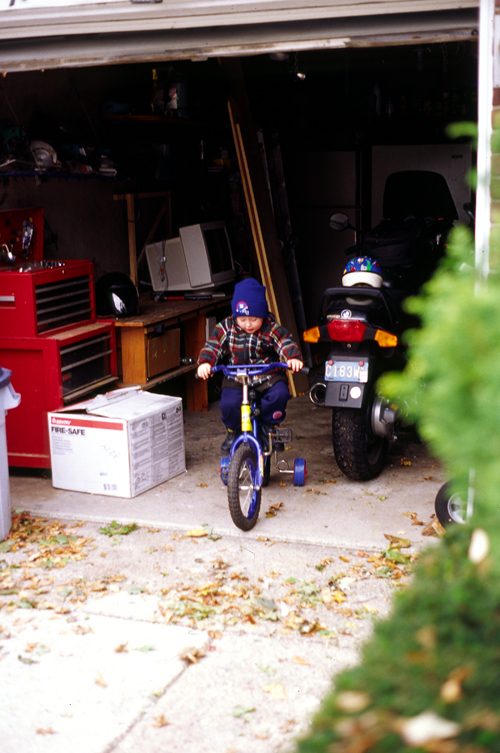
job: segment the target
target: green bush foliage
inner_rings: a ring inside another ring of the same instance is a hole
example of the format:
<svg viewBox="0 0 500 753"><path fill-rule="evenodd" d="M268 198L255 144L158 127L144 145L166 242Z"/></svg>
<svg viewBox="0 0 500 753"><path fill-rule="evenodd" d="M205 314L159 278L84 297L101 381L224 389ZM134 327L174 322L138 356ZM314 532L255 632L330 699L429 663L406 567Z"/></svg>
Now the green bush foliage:
<svg viewBox="0 0 500 753"><path fill-rule="evenodd" d="M425 287L422 295L407 302L407 308L421 318L422 328L407 333L410 359L405 372L386 375L380 385L382 392L395 398L399 394L409 407L410 416L417 424L420 434L435 455L442 460L450 477L466 489L471 469L474 475L475 501L475 520L495 537L500 507L500 276L494 273L485 281L479 280L474 267L473 240L469 229L459 226L454 229L446 258L435 275Z"/></svg>
<svg viewBox="0 0 500 753"><path fill-rule="evenodd" d="M468 482L471 469L474 475L475 503L473 519L466 525L456 525L421 555L411 585L395 598L391 618L376 623L372 639L364 646L360 665L337 676L334 688L313 720L309 734L297 744L299 753L494 753L500 752L500 433L500 276L494 273L484 282L475 273L472 236L465 227L457 227L451 237L447 256L421 296L408 302L409 311L419 315L423 327L408 333L409 363L403 374L386 374L381 383L381 392L406 403L423 439L443 462L451 479ZM484 549L477 553L474 545L482 541Z"/></svg>
<svg viewBox="0 0 500 753"><path fill-rule="evenodd" d="M413 584L395 598L391 617L376 624L373 637L364 647L361 664L336 677L335 689L327 698L313 722L310 734L297 745L301 753L497 753L500 749L500 674L498 670L500 655L500 583L492 578L488 558L476 565L467 557L472 532L468 526L455 526L440 544L426 550L418 563ZM441 731L443 722L452 723L451 731Z"/></svg>

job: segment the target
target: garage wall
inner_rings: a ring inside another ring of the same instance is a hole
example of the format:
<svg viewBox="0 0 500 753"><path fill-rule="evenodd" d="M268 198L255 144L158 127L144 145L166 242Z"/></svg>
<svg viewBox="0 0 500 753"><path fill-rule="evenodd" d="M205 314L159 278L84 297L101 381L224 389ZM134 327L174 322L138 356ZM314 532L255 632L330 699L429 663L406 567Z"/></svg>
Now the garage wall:
<svg viewBox="0 0 500 753"><path fill-rule="evenodd" d="M417 46L303 52L276 62L267 55L247 57L242 62L255 125L279 129L293 232L299 242L296 254L308 327L315 324L323 288L339 283L346 260L344 249L355 241L351 231L336 235L327 224L333 211L345 211L354 225L356 197L356 152L362 153L363 173L361 191L363 223L379 220L376 200L382 183L381 166L398 165L404 154L427 153L426 167L442 170L442 156L450 147L443 130L446 121L464 114L437 114L445 83L457 80L471 91L477 74L474 43L425 45L421 72ZM238 180L238 167L229 128L224 82L212 75L218 64L211 60L203 62L181 61L188 80L196 72L211 71L201 87L205 95L186 119L160 123L154 133L149 126L139 125L141 136L119 121L108 121L102 108L123 107L133 123L136 114L151 113L152 69L150 63L7 74L0 89L0 119L10 119L14 124L29 128L41 113L58 128L69 129L81 143L108 147L111 123L121 142L119 173L124 180L69 178L1 177L0 209L42 205L59 244L47 246L47 257L93 259L97 275L113 269L128 272L128 230L124 202L113 201L114 194L172 190L175 226L218 217L219 207L213 203L218 196L231 213L239 200L238 255L248 262L250 241L239 194L227 195L228 178ZM410 98L405 112L402 103L406 90L418 94L414 107L433 101L433 116L410 113ZM139 206L138 220L145 220L145 206ZM371 200L369 189L373 173L375 194ZM31 137L43 138L46 134L31 129ZM214 163L223 160L230 166L218 169ZM466 117L476 117L471 106ZM426 137L427 145L413 140ZM163 63L166 68L182 64ZM296 78L303 71L305 79Z"/></svg>

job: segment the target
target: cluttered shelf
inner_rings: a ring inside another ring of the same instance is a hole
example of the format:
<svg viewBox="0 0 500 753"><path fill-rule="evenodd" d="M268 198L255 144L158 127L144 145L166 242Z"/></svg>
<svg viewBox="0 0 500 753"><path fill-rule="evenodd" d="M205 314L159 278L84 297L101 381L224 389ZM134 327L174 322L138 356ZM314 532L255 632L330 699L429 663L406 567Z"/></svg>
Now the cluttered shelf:
<svg viewBox="0 0 500 753"><path fill-rule="evenodd" d="M116 171L112 172L98 172L76 173L65 170L47 170L43 169L27 170L4 170L0 165L0 179L15 178L21 178L21 179L33 177L43 181L50 179L67 180L71 179L84 180L100 180L115 181L119 179L116 174Z"/></svg>
<svg viewBox="0 0 500 753"><path fill-rule="evenodd" d="M198 297L187 297L181 300L179 296L169 300L154 300L148 293L141 293L139 304L139 314L116 319L115 326L120 328L139 327L149 327L158 323L165 322L171 324L191 318L209 310L214 310L227 305L232 300L230 295L216 297L210 293L200 293Z"/></svg>

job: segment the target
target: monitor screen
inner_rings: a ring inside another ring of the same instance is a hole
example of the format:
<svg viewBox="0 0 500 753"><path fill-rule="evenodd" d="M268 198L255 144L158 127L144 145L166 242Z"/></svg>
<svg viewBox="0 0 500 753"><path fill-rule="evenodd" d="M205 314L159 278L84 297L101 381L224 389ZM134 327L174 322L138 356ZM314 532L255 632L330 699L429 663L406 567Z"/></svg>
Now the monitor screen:
<svg viewBox="0 0 500 753"><path fill-rule="evenodd" d="M212 274L216 275L233 269L233 262L225 225L213 223L213 226L207 226L202 229L207 249Z"/></svg>

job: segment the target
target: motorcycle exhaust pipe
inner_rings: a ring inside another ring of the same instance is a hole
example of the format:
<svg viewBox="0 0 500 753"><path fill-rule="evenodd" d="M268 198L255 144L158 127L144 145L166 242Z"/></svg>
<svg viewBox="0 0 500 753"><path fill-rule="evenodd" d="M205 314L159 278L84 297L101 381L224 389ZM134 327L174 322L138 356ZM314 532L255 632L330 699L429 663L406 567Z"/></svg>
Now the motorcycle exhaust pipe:
<svg viewBox="0 0 500 753"><path fill-rule="evenodd" d="M310 389L309 393L309 397L312 403L317 406L321 407L325 407L326 391L326 384L322 382L316 382Z"/></svg>

